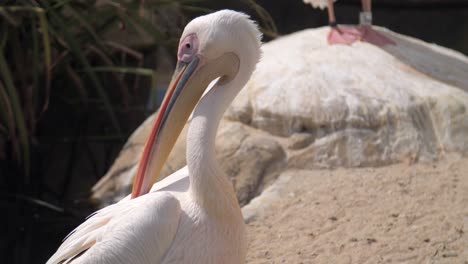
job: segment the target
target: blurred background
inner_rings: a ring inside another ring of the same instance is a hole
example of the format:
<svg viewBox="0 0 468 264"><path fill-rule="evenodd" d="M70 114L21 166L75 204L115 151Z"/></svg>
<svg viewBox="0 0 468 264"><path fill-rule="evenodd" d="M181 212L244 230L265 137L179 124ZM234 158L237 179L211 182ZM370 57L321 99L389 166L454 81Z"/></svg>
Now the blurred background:
<svg viewBox="0 0 468 264"><path fill-rule="evenodd" d="M245 12L259 22L267 41L303 29L324 26L328 23L326 11L316 10L298 0L260 0L224 1L206 0L86 1L8 1L2 0L0 4L0 204L1 216L0 259L8 263L43 263L56 249L61 239L94 210L88 198L90 189L105 173L116 157L129 135L152 113L156 110L171 76L179 37L186 23L194 17L217 10L227 8ZM374 23L397 32L454 49L468 55L468 0L373 0ZM344 24L357 24L361 0L340 0L335 7L338 22Z"/></svg>

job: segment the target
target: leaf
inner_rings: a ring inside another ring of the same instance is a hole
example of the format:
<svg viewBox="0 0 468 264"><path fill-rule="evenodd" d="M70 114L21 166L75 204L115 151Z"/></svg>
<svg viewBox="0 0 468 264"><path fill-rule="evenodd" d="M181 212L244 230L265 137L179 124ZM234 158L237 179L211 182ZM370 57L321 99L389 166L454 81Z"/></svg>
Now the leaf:
<svg viewBox="0 0 468 264"><path fill-rule="evenodd" d="M215 10L208 8L196 6L187 5L183 5L182 8L189 11L195 12L210 13L215 11Z"/></svg>
<svg viewBox="0 0 468 264"><path fill-rule="evenodd" d="M152 97L155 98L156 90L155 92L156 86L156 72L153 70L145 68L127 67L93 67L92 70L96 72L117 72L125 74L133 74L145 76L150 78L151 80L151 85Z"/></svg>
<svg viewBox="0 0 468 264"><path fill-rule="evenodd" d="M38 31L34 29L38 28L37 27L37 22L34 18L31 23L32 28L31 32L32 38L32 63L31 61L32 68L32 72L31 70L33 77L32 84L34 88L39 88L39 78L40 56L41 56L39 47L38 38ZM33 104L36 109L39 104L39 100L40 96L39 93L39 89L34 89L33 92Z"/></svg>
<svg viewBox="0 0 468 264"><path fill-rule="evenodd" d="M113 41L106 41L105 44L123 53L123 55L129 55L138 61L137 66L139 68L143 67L144 61L144 57L142 53L123 45ZM140 78L140 76L136 76L134 80L133 89L135 92L139 84ZM125 60L126 56L122 56L122 64L125 64Z"/></svg>
<svg viewBox="0 0 468 264"><path fill-rule="evenodd" d="M85 101L88 97L88 93L83 84L81 79L73 68L68 64L66 66L66 70L68 75L70 79L74 84L83 101Z"/></svg>
<svg viewBox="0 0 468 264"><path fill-rule="evenodd" d="M91 70L91 66L89 62L83 53L79 44L74 40L73 36L65 26L65 24L61 16L55 12L54 8L51 8L47 0L42 0L41 3L45 6L47 11L50 15L51 19L54 20L54 24L59 28L60 32L63 37L65 41L69 46L72 52L88 74L93 85L96 89L99 96L103 102L112 124L117 133L121 135L121 129L118 121L113 110L109 99L101 83L95 74Z"/></svg>
<svg viewBox="0 0 468 264"><path fill-rule="evenodd" d="M46 16L43 8L38 7L26 6L7 6L5 7L0 7L0 14L4 15L4 16L8 14L8 12L27 12L32 13L37 15L39 22L39 28L42 33L43 47L44 51L45 71L45 80L46 96L44 96L45 100L42 110L44 112L48 105L48 100L50 92L51 72L51 50ZM33 20L32 24L33 30L33 41L37 32L35 29L35 23ZM37 57L37 47L35 43L33 43L33 48L34 56ZM38 74L36 70L34 74ZM37 79L37 76L33 77Z"/></svg>
<svg viewBox="0 0 468 264"><path fill-rule="evenodd" d="M15 132L15 125L13 112L9 98L5 89L5 87L1 81L0 82L0 114L8 132L8 135L13 136L14 136Z"/></svg>
<svg viewBox="0 0 468 264"><path fill-rule="evenodd" d="M257 4L255 0L243 0L243 2L246 2L249 6L253 8L258 15L261 20L263 25L261 28L261 30L264 34L274 38L278 36L278 34L276 26L274 21L270 14L261 6Z"/></svg>
<svg viewBox="0 0 468 264"><path fill-rule="evenodd" d="M152 78L154 77L155 79L155 73L153 70L146 68L125 67L93 67L92 66L91 71L98 72L109 72L128 73L142 75L147 76Z"/></svg>
<svg viewBox="0 0 468 264"><path fill-rule="evenodd" d="M30 167L30 152L29 147L28 132L26 127L26 123L18 96L16 90L13 80L11 72L6 62L3 52L0 52L0 74L3 78L6 89L7 94L10 99L16 125L18 131L22 157L23 164L23 168L25 175L25 183L29 183Z"/></svg>
<svg viewBox="0 0 468 264"><path fill-rule="evenodd" d="M140 52L131 48L121 44L114 41L106 41L105 44L131 56L140 61L143 60L143 54Z"/></svg>
<svg viewBox="0 0 468 264"><path fill-rule="evenodd" d="M130 98L128 89L123 80L116 72L111 72L113 76L116 80L116 82L119 87L122 94L123 103L127 106L128 106ZM111 58L110 58L101 50L91 45L87 49L93 52L100 57L104 64L105 64L109 67L114 67L114 64Z"/></svg>
<svg viewBox="0 0 468 264"><path fill-rule="evenodd" d="M46 95L44 96L45 100L42 109L43 113L48 107L50 95L50 90L52 74L51 52L51 48L48 31L49 33L48 25L45 14L43 8L37 13L39 20L39 25L42 32L43 46L44 50L45 68L45 81Z"/></svg>
<svg viewBox="0 0 468 264"><path fill-rule="evenodd" d="M102 40L97 33L93 28L79 12L75 11L75 9L69 5L67 9L67 11L71 13L76 19L79 23L79 24L83 26L93 39L94 43L102 50L105 51L105 48L102 43Z"/></svg>
<svg viewBox="0 0 468 264"><path fill-rule="evenodd" d="M155 43L161 43L164 38L162 33L158 30L148 21L139 17L140 16L130 16L124 12L119 12L119 16L128 24L134 25L137 30L139 29L143 30L143 32L147 33L149 37L151 37Z"/></svg>
<svg viewBox="0 0 468 264"><path fill-rule="evenodd" d="M0 50L2 50L4 49L9 38L9 34L8 27L7 23L3 23L1 24L3 28L2 29L2 35L0 41Z"/></svg>
<svg viewBox="0 0 468 264"><path fill-rule="evenodd" d="M5 197L11 197L15 199L15 201L19 200L23 200L36 205L56 212L61 213L65 212L64 208L59 207L47 202L34 197L18 194L17 194L0 193L0 197L4 196L3 197L5 200Z"/></svg>

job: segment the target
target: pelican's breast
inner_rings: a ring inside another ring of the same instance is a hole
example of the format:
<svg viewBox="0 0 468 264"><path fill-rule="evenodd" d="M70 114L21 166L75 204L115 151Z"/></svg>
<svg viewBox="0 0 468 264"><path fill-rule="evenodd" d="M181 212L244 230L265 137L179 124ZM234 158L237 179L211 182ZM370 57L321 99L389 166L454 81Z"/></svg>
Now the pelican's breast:
<svg viewBox="0 0 468 264"><path fill-rule="evenodd" d="M184 193L179 195L182 211L179 226L176 236L168 253L165 255L162 263L166 264L173 263L205 263L207 264L228 263L236 264L245 262L246 250L247 243L246 239L244 222L240 210L238 217L228 224L205 213L200 206L193 202L189 193Z"/></svg>

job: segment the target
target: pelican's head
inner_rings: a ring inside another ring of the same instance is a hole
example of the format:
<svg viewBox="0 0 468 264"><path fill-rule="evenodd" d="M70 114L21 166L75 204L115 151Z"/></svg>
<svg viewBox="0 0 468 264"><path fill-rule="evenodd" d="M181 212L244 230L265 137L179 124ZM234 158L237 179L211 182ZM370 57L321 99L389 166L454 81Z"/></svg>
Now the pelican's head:
<svg viewBox="0 0 468 264"><path fill-rule="evenodd" d="M255 23L247 15L235 11L225 10L196 18L186 26L180 40L177 57L178 61L173 77L158 113L154 127L145 146L134 183L132 194L132 199L148 192L154 182L156 182L167 158L190 115L211 81L219 77L218 83L228 83L238 75L248 79L260 57L261 35Z"/></svg>

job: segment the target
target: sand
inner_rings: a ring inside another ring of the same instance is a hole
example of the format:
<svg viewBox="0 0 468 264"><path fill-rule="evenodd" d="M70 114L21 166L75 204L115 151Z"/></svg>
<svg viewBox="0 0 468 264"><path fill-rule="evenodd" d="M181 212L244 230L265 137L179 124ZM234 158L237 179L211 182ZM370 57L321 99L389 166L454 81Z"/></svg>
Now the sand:
<svg viewBox="0 0 468 264"><path fill-rule="evenodd" d="M267 212L248 223L249 245L247 263L415 263L427 263L468 264L468 159L452 155L440 161L428 164L399 164L378 168L372 168L300 171L288 171L292 176L286 185L279 201L268 208Z"/></svg>

